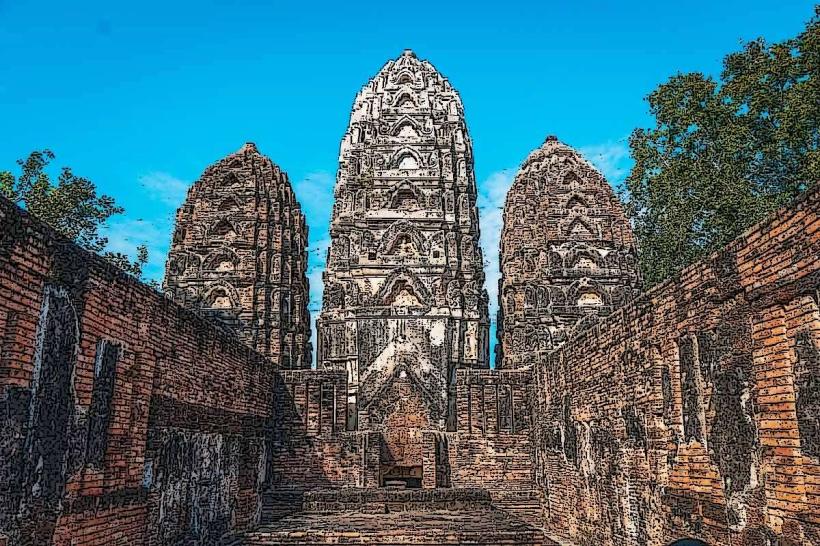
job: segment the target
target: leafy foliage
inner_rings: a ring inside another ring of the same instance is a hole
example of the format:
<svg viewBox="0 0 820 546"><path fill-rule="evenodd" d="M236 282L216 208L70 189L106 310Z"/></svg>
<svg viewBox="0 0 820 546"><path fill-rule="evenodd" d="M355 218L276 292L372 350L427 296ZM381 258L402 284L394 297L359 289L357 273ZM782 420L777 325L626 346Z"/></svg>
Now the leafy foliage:
<svg viewBox="0 0 820 546"><path fill-rule="evenodd" d="M55 157L51 150L33 151L26 160L18 160L22 173L16 178L10 171L0 172L0 195L15 202L84 248L99 253L110 262L136 277L140 277L149 257L146 245L139 245L137 259L133 261L124 253L102 252L108 241L99 234L100 227L113 215L123 213L124 209L116 204L112 196L98 195L93 181L77 176L67 167L62 168L55 186L45 169Z"/></svg>
<svg viewBox="0 0 820 546"><path fill-rule="evenodd" d="M820 170L820 6L802 33L792 39L769 45L762 38L746 43L741 51L725 56L720 82L700 73L677 74L647 97L656 127L634 130L629 141L635 164L626 181L626 210L633 221L640 246L641 268L647 285L656 284L707 253L719 248L817 181Z"/></svg>

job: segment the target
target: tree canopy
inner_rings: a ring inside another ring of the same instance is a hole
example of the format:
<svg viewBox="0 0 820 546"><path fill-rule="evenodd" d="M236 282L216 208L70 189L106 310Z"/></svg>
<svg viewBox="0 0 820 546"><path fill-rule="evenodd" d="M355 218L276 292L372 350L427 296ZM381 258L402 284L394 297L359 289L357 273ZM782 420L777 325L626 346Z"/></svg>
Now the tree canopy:
<svg viewBox="0 0 820 546"><path fill-rule="evenodd" d="M86 178L76 176L69 167L63 167L54 185L46 169L55 156L50 150L33 151L27 159L17 161L21 171L17 178L9 171L0 172L0 195L13 201L79 245L91 251L99 253L110 262L136 277L140 277L148 256L147 246L143 245L137 246L137 259L133 261L125 254L117 252L103 252L108 242L107 238L100 235L100 229L111 216L124 213L124 209L116 204L112 197L105 195L97 195L95 184Z"/></svg>
<svg viewBox="0 0 820 546"><path fill-rule="evenodd" d="M627 178L625 196L627 213L632 220L639 243L642 274L648 286L658 283L709 252L716 250L817 181L820 170L820 7L800 35L772 45L760 38L744 44L741 50L725 57L719 81L701 73L677 74L648 96L650 111L656 121L655 128L634 130L628 142L635 164Z"/></svg>

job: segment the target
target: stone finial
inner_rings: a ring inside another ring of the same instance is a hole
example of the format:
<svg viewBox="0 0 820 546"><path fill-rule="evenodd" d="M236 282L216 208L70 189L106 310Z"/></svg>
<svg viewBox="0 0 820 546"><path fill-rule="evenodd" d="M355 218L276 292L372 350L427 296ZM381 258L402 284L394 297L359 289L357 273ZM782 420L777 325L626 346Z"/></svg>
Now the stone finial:
<svg viewBox="0 0 820 546"><path fill-rule="evenodd" d="M548 135L546 138L545 143L552 142L558 142L558 140L557 136L553 135Z"/></svg>
<svg viewBox="0 0 820 546"><path fill-rule="evenodd" d="M416 58L416 55L412 49L408 48L407 48L403 50L402 56L407 56L409 57Z"/></svg>
<svg viewBox="0 0 820 546"><path fill-rule="evenodd" d="M246 142L239 150L240 153L250 152L254 153L258 153L258 150L254 142Z"/></svg>

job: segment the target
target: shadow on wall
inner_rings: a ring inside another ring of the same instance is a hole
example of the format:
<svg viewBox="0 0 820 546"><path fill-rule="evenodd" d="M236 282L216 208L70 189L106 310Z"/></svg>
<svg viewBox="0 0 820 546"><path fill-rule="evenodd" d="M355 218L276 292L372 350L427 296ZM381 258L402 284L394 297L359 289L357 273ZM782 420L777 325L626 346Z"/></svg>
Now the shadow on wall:
<svg viewBox="0 0 820 546"><path fill-rule="evenodd" d="M272 444L267 461L266 485L274 490L287 489L304 491L310 489L331 487L337 480L331 476L325 463L328 458L325 450L344 449L340 441L333 441L334 434L345 431L344 422L338 422L338 415L328 415L327 408L334 408L333 400L328 398L333 392L307 380L300 385L290 384L278 373L275 380L275 393ZM317 406L319 411L310 412L309 408ZM347 449L356 450L354 441Z"/></svg>
<svg viewBox="0 0 820 546"><path fill-rule="evenodd" d="M705 542L695 539L683 539L673 542L668 546L709 546Z"/></svg>

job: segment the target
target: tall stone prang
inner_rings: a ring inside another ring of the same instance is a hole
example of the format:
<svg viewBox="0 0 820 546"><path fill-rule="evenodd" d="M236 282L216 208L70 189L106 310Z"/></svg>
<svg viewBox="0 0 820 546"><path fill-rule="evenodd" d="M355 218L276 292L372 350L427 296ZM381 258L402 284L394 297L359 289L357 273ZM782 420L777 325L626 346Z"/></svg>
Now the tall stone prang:
<svg viewBox="0 0 820 546"><path fill-rule="evenodd" d="M398 59L389 61L356 95L348 128L342 140L324 288L323 309L318 322L319 366L348 372L348 427L361 430L389 428L389 423L414 421L436 431L454 427L455 380L457 368L488 368L488 315L478 223L472 149L460 97L450 83L429 62L420 60L408 49Z"/></svg>
<svg viewBox="0 0 820 546"><path fill-rule="evenodd" d="M167 295L182 305L214 318L236 332L244 342L283 368L309 368L311 364L306 245L308 234L305 218L285 173L251 143L247 143L240 150L209 166L189 190L186 200L177 213L175 229L167 263L163 289Z"/></svg>
<svg viewBox="0 0 820 546"><path fill-rule="evenodd" d="M536 355L561 345L573 328L590 315L606 315L635 296L640 288L635 238L618 199L603 176L573 149L550 136L541 147L531 152L518 172L506 198L501 244L498 335L500 350L499 367L518 368L531 365Z"/></svg>

